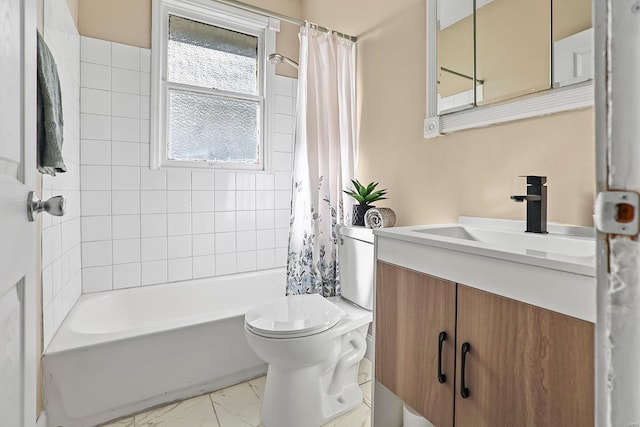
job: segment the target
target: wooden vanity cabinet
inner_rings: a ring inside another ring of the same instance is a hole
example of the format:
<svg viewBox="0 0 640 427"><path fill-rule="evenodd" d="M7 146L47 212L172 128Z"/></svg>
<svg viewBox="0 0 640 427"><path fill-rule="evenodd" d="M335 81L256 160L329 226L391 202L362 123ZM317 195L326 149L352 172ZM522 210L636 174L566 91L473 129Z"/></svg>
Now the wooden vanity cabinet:
<svg viewBox="0 0 640 427"><path fill-rule="evenodd" d="M594 426L594 324L476 289L382 262L378 262L376 285L376 379L437 427L556 426ZM447 378L443 385L438 380L438 334L446 330L447 338L442 347L442 369ZM462 398L462 349L465 342L469 345L465 357L464 384L468 390L468 397Z"/></svg>
<svg viewBox="0 0 640 427"><path fill-rule="evenodd" d="M455 318L456 284L390 264L377 262L375 378L420 414L429 414L430 421L439 427L453 426L455 339ZM440 336L443 331L447 337L442 343L442 372L445 376L444 384L438 381L438 359Z"/></svg>
<svg viewBox="0 0 640 427"><path fill-rule="evenodd" d="M550 426L579 427L594 426L594 325L589 322L458 284L457 309L457 349L460 354L463 343L469 343L470 349L466 355L465 382L469 390L469 397L465 399L461 397L459 381L455 395L455 426L460 427L473 427L516 426L529 427ZM461 378L461 353L458 357L457 378Z"/></svg>

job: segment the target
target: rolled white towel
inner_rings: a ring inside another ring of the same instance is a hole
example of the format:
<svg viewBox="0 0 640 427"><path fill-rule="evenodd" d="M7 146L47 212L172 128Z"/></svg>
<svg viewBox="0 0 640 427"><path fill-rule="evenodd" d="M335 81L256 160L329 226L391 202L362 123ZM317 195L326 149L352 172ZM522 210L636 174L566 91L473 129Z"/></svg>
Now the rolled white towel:
<svg viewBox="0 0 640 427"><path fill-rule="evenodd" d="M388 208L370 208L365 214L364 220L365 224L368 228L382 228L391 227L395 225L396 221L396 214L392 209Z"/></svg>

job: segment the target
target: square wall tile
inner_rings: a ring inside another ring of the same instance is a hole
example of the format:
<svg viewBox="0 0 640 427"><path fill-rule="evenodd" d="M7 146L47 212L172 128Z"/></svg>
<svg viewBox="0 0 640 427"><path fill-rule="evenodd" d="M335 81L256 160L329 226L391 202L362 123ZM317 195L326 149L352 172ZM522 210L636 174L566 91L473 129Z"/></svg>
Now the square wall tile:
<svg viewBox="0 0 640 427"><path fill-rule="evenodd" d="M140 96L135 94L130 94L114 92L112 95L111 104L111 109L110 113L112 116L119 117L133 118L137 119L140 118Z"/></svg>
<svg viewBox="0 0 640 427"><path fill-rule="evenodd" d="M145 72L141 72L140 75L140 87L139 91L140 95L149 96L150 96L150 73Z"/></svg>
<svg viewBox="0 0 640 427"><path fill-rule="evenodd" d="M266 249L270 249L275 248L275 230L271 229L267 230L258 230L256 234L257 244L257 250Z"/></svg>
<svg viewBox="0 0 640 427"><path fill-rule="evenodd" d="M140 71L145 72L150 72L151 70L151 53L150 49L141 48L140 51Z"/></svg>
<svg viewBox="0 0 640 427"><path fill-rule="evenodd" d="M81 204L82 204L81 211L83 216L100 215L111 215L111 191L82 191Z"/></svg>
<svg viewBox="0 0 640 427"><path fill-rule="evenodd" d="M236 231L241 231L256 230L256 211L240 211L236 212Z"/></svg>
<svg viewBox="0 0 640 427"><path fill-rule="evenodd" d="M256 243L257 237L255 231L237 231L237 251L239 252L256 250Z"/></svg>
<svg viewBox="0 0 640 427"><path fill-rule="evenodd" d="M177 191L172 190L167 192L167 209L168 213L184 213L191 212L191 191L178 190Z"/></svg>
<svg viewBox="0 0 640 427"><path fill-rule="evenodd" d="M283 95L289 97L293 97L293 88L292 79L281 76L276 76L275 94L279 95Z"/></svg>
<svg viewBox="0 0 640 427"><path fill-rule="evenodd" d="M166 191L141 191L141 197L140 201L141 205L141 214L148 214L167 213L167 196Z"/></svg>
<svg viewBox="0 0 640 427"><path fill-rule="evenodd" d="M99 89L109 91L111 90L111 67L109 66L94 64L85 62L81 62L81 86L85 88Z"/></svg>
<svg viewBox="0 0 640 427"><path fill-rule="evenodd" d="M80 133L82 139L107 140L111 140L111 117L102 115L90 114L83 114L81 116L81 126Z"/></svg>
<svg viewBox="0 0 640 427"><path fill-rule="evenodd" d="M275 211L271 210L258 210L256 213L256 229L260 230L263 229L273 229L275 226Z"/></svg>
<svg viewBox="0 0 640 427"><path fill-rule="evenodd" d="M192 266L192 258L188 258L172 259L168 261L168 281L171 282L183 280L188 280L193 277Z"/></svg>
<svg viewBox="0 0 640 427"><path fill-rule="evenodd" d="M168 277L167 273L168 267L168 263L165 259L161 261L142 262L142 285L150 285L155 284L166 283Z"/></svg>
<svg viewBox="0 0 640 427"><path fill-rule="evenodd" d="M111 164L115 166L134 166L138 167L140 163L140 151L138 143L126 142L112 142L112 160Z"/></svg>
<svg viewBox="0 0 640 427"><path fill-rule="evenodd" d="M82 267L91 267L104 266L112 264L112 241L99 241L95 242L82 242Z"/></svg>
<svg viewBox="0 0 640 427"><path fill-rule="evenodd" d="M265 269L276 268L275 255L275 249L265 249L257 251L257 256L256 269L260 270Z"/></svg>
<svg viewBox="0 0 640 427"><path fill-rule="evenodd" d="M139 238L141 234L141 219L140 215L115 215L112 217L113 231L113 239L128 239Z"/></svg>
<svg viewBox="0 0 640 427"><path fill-rule="evenodd" d="M236 189L236 180L235 173L229 172L215 172L215 190L224 191L231 191Z"/></svg>
<svg viewBox="0 0 640 427"><path fill-rule="evenodd" d="M167 190L191 190L191 173L189 170L181 169L172 169L167 169Z"/></svg>
<svg viewBox="0 0 640 427"><path fill-rule="evenodd" d="M131 263L127 264L113 265L113 288L118 289L134 287L140 286L141 282L141 263Z"/></svg>
<svg viewBox="0 0 640 427"><path fill-rule="evenodd" d="M236 173L236 190L246 191L247 190L256 190L256 180L257 178L255 173Z"/></svg>
<svg viewBox="0 0 640 427"><path fill-rule="evenodd" d="M236 261L236 253L229 253L227 254L216 254L215 258L216 270L216 275L220 276L221 275L232 274L237 272Z"/></svg>
<svg viewBox="0 0 640 427"><path fill-rule="evenodd" d="M141 239L125 239L123 240L113 240L113 263L116 264L140 262L141 258Z"/></svg>
<svg viewBox="0 0 640 427"><path fill-rule="evenodd" d="M208 256L201 256L193 258L193 278L197 278L210 277L215 276L215 255L210 255Z"/></svg>
<svg viewBox="0 0 640 427"><path fill-rule="evenodd" d="M140 68L140 48L119 43L112 43L112 50L111 55L112 61L111 65L115 67L138 71Z"/></svg>
<svg viewBox="0 0 640 427"><path fill-rule="evenodd" d="M112 166L112 190L140 190L140 168L136 166Z"/></svg>
<svg viewBox="0 0 640 427"><path fill-rule="evenodd" d="M111 92L104 90L100 90L88 88L81 88L80 93L81 93L80 112L84 113L100 115L111 115Z"/></svg>
<svg viewBox="0 0 640 427"><path fill-rule="evenodd" d="M256 177L256 190L273 190L274 188L274 175L270 174L257 174Z"/></svg>
<svg viewBox="0 0 640 427"><path fill-rule="evenodd" d="M161 237L167 235L167 218L166 214L143 214L141 217L141 237L145 238L148 237Z"/></svg>
<svg viewBox="0 0 640 427"><path fill-rule="evenodd" d="M236 191L236 210L241 211L256 210L256 191Z"/></svg>
<svg viewBox="0 0 640 427"><path fill-rule="evenodd" d="M273 190L262 190L256 192L256 204L259 209L274 209L275 205L275 194Z"/></svg>
<svg viewBox="0 0 640 427"><path fill-rule="evenodd" d="M118 68L112 68L111 72L112 82L112 90L115 92L134 94L139 94L140 84L140 73L137 71Z"/></svg>
<svg viewBox="0 0 640 427"><path fill-rule="evenodd" d="M235 231L236 227L235 222L236 212L215 212L214 223L215 221L215 230L218 234L218 232L226 232Z"/></svg>
<svg viewBox="0 0 640 427"><path fill-rule="evenodd" d="M168 236L185 235L191 235L192 231L191 224L191 213L168 213Z"/></svg>
<svg viewBox="0 0 640 427"><path fill-rule="evenodd" d="M112 212L114 215L123 214L121 215L130 214L141 214L140 204L141 202L140 191L112 191Z"/></svg>
<svg viewBox="0 0 640 427"><path fill-rule="evenodd" d="M82 190L111 190L111 168L108 166L92 166L88 165L86 166L81 166L81 182Z"/></svg>
<svg viewBox="0 0 640 427"><path fill-rule="evenodd" d="M107 41L99 39L84 36L80 36L80 51L81 61L110 66L111 64L111 43Z"/></svg>
<svg viewBox="0 0 640 427"><path fill-rule="evenodd" d="M197 256L212 255L215 253L215 236L212 232L212 234L202 234L193 236L193 256Z"/></svg>
<svg viewBox="0 0 640 427"><path fill-rule="evenodd" d="M275 209L290 209L291 205L291 191L276 190L274 193L274 205Z"/></svg>
<svg viewBox="0 0 640 427"><path fill-rule="evenodd" d="M290 222L291 214L290 209L282 209L278 210L274 210L275 214L274 221L275 228L286 228L290 226Z"/></svg>
<svg viewBox="0 0 640 427"><path fill-rule="evenodd" d="M237 238L235 232L228 233L215 233L215 254L230 253L236 253L236 248Z"/></svg>
<svg viewBox="0 0 640 427"><path fill-rule="evenodd" d="M215 230L214 213L210 212L200 212L196 213L192 213L192 234L200 234L213 233Z"/></svg>
<svg viewBox="0 0 640 427"><path fill-rule="evenodd" d="M81 218L82 230L82 242L111 240L111 216L90 216Z"/></svg>
<svg viewBox="0 0 640 427"><path fill-rule="evenodd" d="M151 170L148 168L143 167L140 172L141 178L141 190L166 190L166 171L162 170Z"/></svg>
<svg viewBox="0 0 640 427"><path fill-rule="evenodd" d="M155 261L166 260L168 257L168 241L167 237L157 237L155 238L143 238L141 244L141 258L143 262L151 261Z"/></svg>
<svg viewBox="0 0 640 427"><path fill-rule="evenodd" d="M243 272L252 271L256 270L257 266L257 255L256 251L251 251L247 252L237 252L237 272Z"/></svg>
<svg viewBox="0 0 640 427"><path fill-rule="evenodd" d="M83 140L81 142L81 163L83 166L88 165L111 165L111 145L110 141L100 140Z"/></svg>
<svg viewBox="0 0 640 427"><path fill-rule="evenodd" d="M139 142L140 138L139 134L140 120L131 118L121 117L111 117L111 124L112 128L111 132L113 140L127 142Z"/></svg>
<svg viewBox="0 0 640 427"><path fill-rule="evenodd" d="M191 193L192 197L191 201L192 205L192 212L214 212L214 191L192 191Z"/></svg>
<svg viewBox="0 0 640 427"><path fill-rule="evenodd" d="M168 241L168 258L170 259L190 257L192 256L192 235L186 235L184 236L169 236Z"/></svg>
<svg viewBox="0 0 640 427"><path fill-rule="evenodd" d="M236 211L236 191L215 191L214 202L216 212L217 211Z"/></svg>
<svg viewBox="0 0 640 427"><path fill-rule="evenodd" d="M82 268L82 287L84 293L107 291L112 289L112 265L107 266L86 268Z"/></svg>
<svg viewBox="0 0 640 427"><path fill-rule="evenodd" d="M215 176L214 172L208 171L194 171L191 173L192 177L192 190L214 190L215 186Z"/></svg>

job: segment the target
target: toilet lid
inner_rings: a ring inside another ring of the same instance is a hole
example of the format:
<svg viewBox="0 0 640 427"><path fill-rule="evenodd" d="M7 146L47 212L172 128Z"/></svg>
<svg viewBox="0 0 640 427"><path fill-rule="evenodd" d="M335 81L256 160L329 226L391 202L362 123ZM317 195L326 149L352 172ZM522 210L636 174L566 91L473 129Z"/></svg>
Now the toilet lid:
<svg viewBox="0 0 640 427"><path fill-rule="evenodd" d="M315 334L333 327L340 320L341 311L337 306L318 294L309 295L293 295L282 297L254 307L248 310L245 316L245 323L252 332L265 337L288 338L304 336Z"/></svg>

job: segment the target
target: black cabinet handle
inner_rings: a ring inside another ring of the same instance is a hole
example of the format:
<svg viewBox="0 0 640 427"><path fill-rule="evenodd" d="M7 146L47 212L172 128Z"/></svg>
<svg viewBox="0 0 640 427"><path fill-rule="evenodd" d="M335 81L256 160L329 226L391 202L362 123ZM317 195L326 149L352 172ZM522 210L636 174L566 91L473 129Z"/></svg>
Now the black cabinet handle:
<svg viewBox="0 0 640 427"><path fill-rule="evenodd" d="M442 331L439 335L438 354L438 380L440 384L444 384L446 381L446 376L442 371L442 354L443 344L447 337L447 336L446 332Z"/></svg>
<svg viewBox="0 0 640 427"><path fill-rule="evenodd" d="M470 343L466 342L462 344L461 353L461 397L466 400L470 395L469 389L466 386L466 382L465 378L466 374L466 356L469 351L470 353Z"/></svg>

